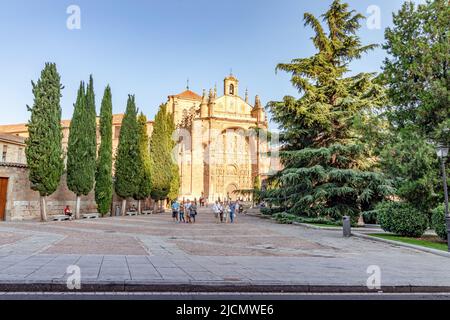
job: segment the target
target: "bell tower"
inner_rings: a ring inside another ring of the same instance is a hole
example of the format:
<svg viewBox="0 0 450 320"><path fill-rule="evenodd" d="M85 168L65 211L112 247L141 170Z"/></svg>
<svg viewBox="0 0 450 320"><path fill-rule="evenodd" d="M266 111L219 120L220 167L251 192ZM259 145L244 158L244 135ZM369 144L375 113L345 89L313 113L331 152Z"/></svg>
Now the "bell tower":
<svg viewBox="0 0 450 320"><path fill-rule="evenodd" d="M229 96L238 96L239 92L238 90L239 88L239 82L230 72L230 75L224 79L224 95Z"/></svg>

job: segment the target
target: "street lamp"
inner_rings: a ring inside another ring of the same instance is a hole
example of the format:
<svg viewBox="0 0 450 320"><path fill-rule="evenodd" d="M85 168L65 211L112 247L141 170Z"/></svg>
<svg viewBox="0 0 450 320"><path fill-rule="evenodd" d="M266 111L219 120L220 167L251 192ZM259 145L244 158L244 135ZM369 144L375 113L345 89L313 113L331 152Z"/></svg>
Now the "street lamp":
<svg viewBox="0 0 450 320"><path fill-rule="evenodd" d="M436 151L437 155L441 162L442 176L444 188L445 208L445 217L447 232L448 250L450 253L450 219L448 199L447 181L446 177L445 162L448 155L449 150L450 149L442 144L439 144L436 149Z"/></svg>

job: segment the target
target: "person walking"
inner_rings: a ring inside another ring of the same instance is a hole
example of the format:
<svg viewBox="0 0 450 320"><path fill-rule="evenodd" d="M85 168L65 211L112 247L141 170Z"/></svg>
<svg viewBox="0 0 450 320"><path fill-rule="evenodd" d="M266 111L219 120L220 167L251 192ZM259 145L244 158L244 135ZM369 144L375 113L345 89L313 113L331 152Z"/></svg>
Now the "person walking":
<svg viewBox="0 0 450 320"><path fill-rule="evenodd" d="M237 206L239 205L238 202L232 202L230 206L230 223L234 223L234 220L236 212Z"/></svg>
<svg viewBox="0 0 450 320"><path fill-rule="evenodd" d="M191 205L192 205L190 200L188 199L185 205L184 204L184 208L185 222L187 223L191 223L190 210Z"/></svg>
<svg viewBox="0 0 450 320"><path fill-rule="evenodd" d="M223 212L223 217L222 222L227 223L228 223L228 219L230 212L230 206L228 200L225 204L223 211L224 213Z"/></svg>
<svg viewBox="0 0 450 320"><path fill-rule="evenodd" d="M180 205L177 199L173 201L172 206L172 214L173 222L177 222L179 218L179 215Z"/></svg>
<svg viewBox="0 0 450 320"><path fill-rule="evenodd" d="M224 214L224 204L223 202L219 202L219 208L220 212L219 214L220 218L220 222L223 222Z"/></svg>
<svg viewBox="0 0 450 320"><path fill-rule="evenodd" d="M215 216L216 222L217 223L221 222L220 221L220 203L218 201L214 201L216 202L214 203L212 208Z"/></svg>
<svg viewBox="0 0 450 320"><path fill-rule="evenodd" d="M179 221L177 222L182 223L186 222L185 221L184 214L184 203L185 202L181 203L179 210Z"/></svg>
<svg viewBox="0 0 450 320"><path fill-rule="evenodd" d="M195 223L196 222L197 208L197 203L195 202L192 204L191 205L189 209L190 211L190 219L192 223Z"/></svg>
<svg viewBox="0 0 450 320"><path fill-rule="evenodd" d="M244 207L243 206L241 203L241 201L236 201L235 215L236 213L235 217L235 219L238 214L242 214L243 212Z"/></svg>

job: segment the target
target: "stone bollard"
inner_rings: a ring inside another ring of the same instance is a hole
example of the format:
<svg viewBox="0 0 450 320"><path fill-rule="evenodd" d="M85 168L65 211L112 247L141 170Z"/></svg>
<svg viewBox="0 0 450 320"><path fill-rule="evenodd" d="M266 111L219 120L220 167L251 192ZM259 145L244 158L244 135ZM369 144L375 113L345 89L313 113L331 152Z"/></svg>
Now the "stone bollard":
<svg viewBox="0 0 450 320"><path fill-rule="evenodd" d="M344 216L343 219L343 236L346 237L350 237L351 235L351 221L349 216Z"/></svg>

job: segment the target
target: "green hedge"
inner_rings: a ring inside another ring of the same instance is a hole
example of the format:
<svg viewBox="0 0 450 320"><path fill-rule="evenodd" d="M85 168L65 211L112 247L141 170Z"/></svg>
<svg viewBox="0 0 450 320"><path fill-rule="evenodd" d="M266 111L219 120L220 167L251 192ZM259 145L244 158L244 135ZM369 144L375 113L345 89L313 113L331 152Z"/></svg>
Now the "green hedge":
<svg viewBox="0 0 450 320"><path fill-rule="evenodd" d="M274 214L283 212L283 208L277 207L275 207L271 208L267 207L265 208L261 208L260 210L263 215L272 215Z"/></svg>
<svg viewBox="0 0 450 320"><path fill-rule="evenodd" d="M445 212L444 205L442 205L432 210L432 227L435 231L438 236L444 240L447 240L447 233L445 219Z"/></svg>
<svg viewBox="0 0 450 320"><path fill-rule="evenodd" d="M392 202L386 201L379 204L376 209L378 213L378 220L383 230L394 233L398 235L412 237L419 237L423 235L428 226L426 215L422 213L409 204L404 202Z"/></svg>
<svg viewBox="0 0 450 320"><path fill-rule="evenodd" d="M284 212L280 212L282 213L277 213L272 216L274 219L281 223L286 224L292 224L293 222L304 223L309 223L322 224L327 225L338 226L342 225L342 222L339 222L325 218L321 217L310 217L300 216Z"/></svg>

